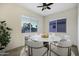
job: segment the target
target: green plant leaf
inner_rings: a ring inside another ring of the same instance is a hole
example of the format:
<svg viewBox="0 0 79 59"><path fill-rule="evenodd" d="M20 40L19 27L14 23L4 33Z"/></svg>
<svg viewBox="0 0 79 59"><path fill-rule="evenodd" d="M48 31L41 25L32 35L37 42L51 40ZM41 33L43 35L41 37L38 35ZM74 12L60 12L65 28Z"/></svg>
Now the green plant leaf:
<svg viewBox="0 0 79 59"><path fill-rule="evenodd" d="M7 21L1 21L1 24L5 23Z"/></svg>
<svg viewBox="0 0 79 59"><path fill-rule="evenodd" d="M10 41L11 36L10 35L11 32L9 31L13 30L5 25L7 24L5 22L7 21L1 21L0 24L0 42L1 46L7 46L7 45Z"/></svg>
<svg viewBox="0 0 79 59"><path fill-rule="evenodd" d="M13 30L11 28L7 27L5 28L8 30Z"/></svg>

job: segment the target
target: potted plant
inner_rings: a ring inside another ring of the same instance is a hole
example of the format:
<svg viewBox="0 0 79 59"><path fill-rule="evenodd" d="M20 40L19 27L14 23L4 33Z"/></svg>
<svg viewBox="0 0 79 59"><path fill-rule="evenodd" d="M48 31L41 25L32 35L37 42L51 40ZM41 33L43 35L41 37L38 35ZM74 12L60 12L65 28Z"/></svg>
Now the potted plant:
<svg viewBox="0 0 79 59"><path fill-rule="evenodd" d="M6 21L0 21L0 50L4 49L10 41L11 35L10 37L11 31L12 29L8 27L7 26Z"/></svg>

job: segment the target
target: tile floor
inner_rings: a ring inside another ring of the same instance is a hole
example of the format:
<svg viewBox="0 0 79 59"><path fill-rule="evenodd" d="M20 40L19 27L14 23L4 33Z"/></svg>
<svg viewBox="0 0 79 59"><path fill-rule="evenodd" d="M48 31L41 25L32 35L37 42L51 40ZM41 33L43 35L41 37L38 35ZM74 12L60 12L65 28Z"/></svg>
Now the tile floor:
<svg viewBox="0 0 79 59"><path fill-rule="evenodd" d="M5 56L20 56L20 53L23 47L24 46L13 49L9 51L7 51L9 54ZM76 46L72 46L72 48L71 48L73 52L74 52L77 57L78 55L78 50Z"/></svg>

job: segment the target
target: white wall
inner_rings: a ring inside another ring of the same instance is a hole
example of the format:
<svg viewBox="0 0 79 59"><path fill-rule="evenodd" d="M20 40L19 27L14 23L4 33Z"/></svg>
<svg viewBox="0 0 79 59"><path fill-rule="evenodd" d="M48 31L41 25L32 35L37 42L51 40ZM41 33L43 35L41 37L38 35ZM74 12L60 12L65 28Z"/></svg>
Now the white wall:
<svg viewBox="0 0 79 59"><path fill-rule="evenodd" d="M21 31L21 22L20 18L21 20L21 15L23 15L33 17L37 19L39 23L38 24L39 29L38 27L38 33L47 32L49 31L49 27L48 24L49 20L51 20L52 18L52 20L61 18L66 17L67 19L67 33L56 33L59 34L63 34L61 35L66 34L67 34L71 35L71 39L75 46L76 44L77 46L77 8L73 8L68 10L56 13L53 14L45 17L43 17L29 10L15 4L0 4L0 22L2 20L6 20L9 27L11 27L13 30L11 36L12 36L11 41L6 48L6 50L8 50L21 46L23 46L25 42L24 41L24 37L22 36L26 34L22 34ZM30 34L34 34L36 33L32 33Z"/></svg>
<svg viewBox="0 0 79 59"><path fill-rule="evenodd" d="M78 6L78 33L77 34L79 35L79 3ZM79 36L78 37L78 53L79 51Z"/></svg>
<svg viewBox="0 0 79 59"><path fill-rule="evenodd" d="M10 42L6 48L6 50L8 50L21 46L23 46L25 42L24 41L23 34L22 36L21 29L21 20L20 20L22 15L23 15L36 18L38 21L38 25L39 29L38 27L38 33L43 32L43 28L42 24L43 26L43 21L42 16L39 15L32 12L27 9L23 8L22 7L15 4L0 4L0 21L3 20L5 20L7 23L9 27L13 29L12 32L11 37L12 37Z"/></svg>
<svg viewBox="0 0 79 59"><path fill-rule="evenodd" d="M74 8L73 8L60 12L55 13L45 17L45 23L44 28L45 26L44 30L45 32L49 32L49 24L48 24L50 20L55 20L63 18L67 18L67 32L65 33L57 33L55 34L62 35L69 34L71 36L71 40L75 46L76 44L77 46L77 7L76 7Z"/></svg>

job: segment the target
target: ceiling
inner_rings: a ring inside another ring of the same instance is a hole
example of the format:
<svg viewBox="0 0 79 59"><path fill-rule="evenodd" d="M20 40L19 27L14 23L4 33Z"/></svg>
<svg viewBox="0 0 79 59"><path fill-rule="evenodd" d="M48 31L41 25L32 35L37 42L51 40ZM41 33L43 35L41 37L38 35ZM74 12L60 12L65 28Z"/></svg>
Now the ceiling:
<svg viewBox="0 0 79 59"><path fill-rule="evenodd" d="M58 12L69 9L70 8L76 7L77 4L75 3L55 3L52 5L50 5L51 9L52 10L45 9L47 10L42 11L41 9L43 8L38 8L36 7L42 5L42 3L20 3L19 5L26 8L30 10L43 16L49 15L54 13L57 12Z"/></svg>

